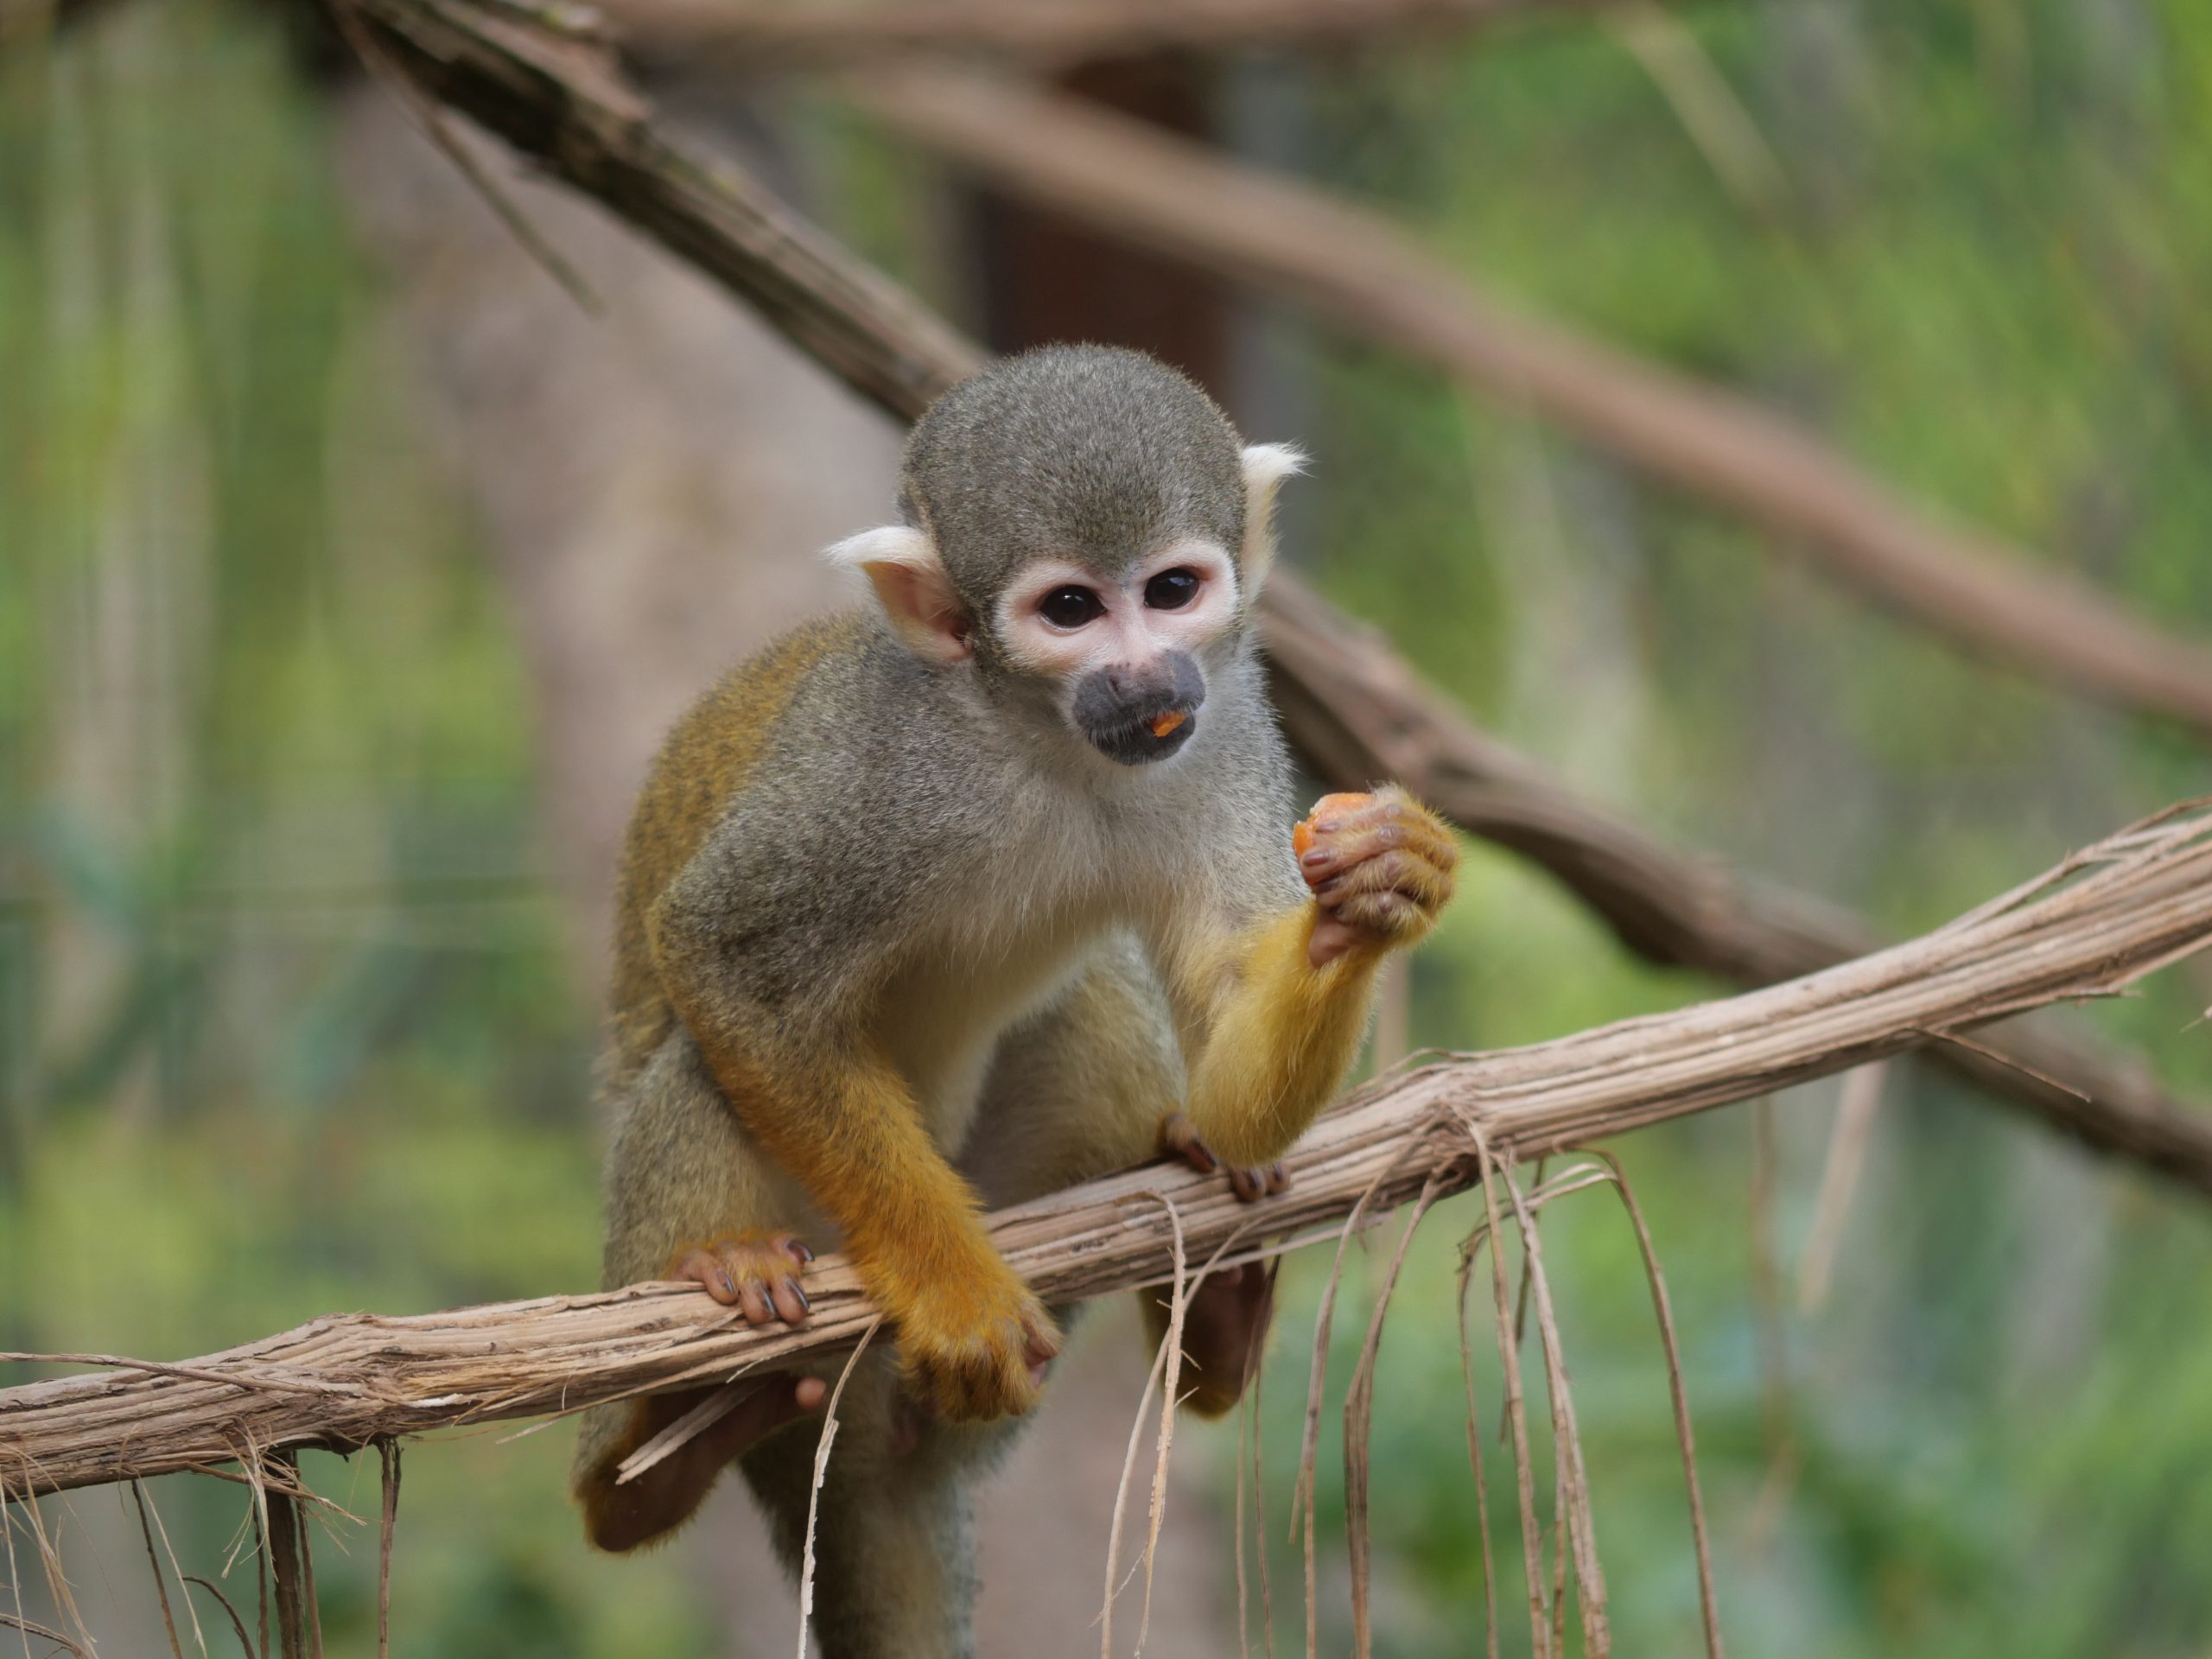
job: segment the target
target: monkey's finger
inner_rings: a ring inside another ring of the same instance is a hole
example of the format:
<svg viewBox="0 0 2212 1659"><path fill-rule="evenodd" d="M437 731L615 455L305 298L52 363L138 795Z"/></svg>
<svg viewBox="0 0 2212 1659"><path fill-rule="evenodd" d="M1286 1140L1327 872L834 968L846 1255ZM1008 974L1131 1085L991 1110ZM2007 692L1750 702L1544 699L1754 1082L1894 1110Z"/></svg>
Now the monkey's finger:
<svg viewBox="0 0 2212 1659"><path fill-rule="evenodd" d="M1335 911L1335 918L1358 934L1392 945L1409 944L1426 934L1433 923L1433 911L1394 891L1349 894Z"/></svg>
<svg viewBox="0 0 2212 1659"><path fill-rule="evenodd" d="M738 1281L718 1256L706 1250L693 1250L683 1257L671 1272L671 1278L690 1281L702 1286L716 1302L725 1306L734 1305L740 1300L741 1292Z"/></svg>
<svg viewBox="0 0 2212 1659"><path fill-rule="evenodd" d="M1445 830L1424 819L1379 814L1347 825L1340 832L1319 838L1300 859L1300 873L1310 887L1319 887L1333 877L1382 856L1404 853L1445 871L1456 866L1458 850Z"/></svg>
<svg viewBox="0 0 2212 1659"><path fill-rule="evenodd" d="M1216 1173L1219 1164L1185 1114L1179 1110L1170 1113L1162 1120L1159 1134L1159 1145L1161 1154L1177 1159L1204 1175Z"/></svg>
<svg viewBox="0 0 2212 1659"><path fill-rule="evenodd" d="M1061 1344L1057 1332L1040 1332L1032 1327L1027 1333L1024 1347L1024 1357L1033 1374L1039 1372L1058 1356Z"/></svg>
<svg viewBox="0 0 2212 1659"><path fill-rule="evenodd" d="M1281 1160L1268 1166L1266 1173L1266 1191L1268 1195L1275 1195L1287 1190L1291 1184L1290 1177L1285 1166Z"/></svg>
<svg viewBox="0 0 2212 1659"><path fill-rule="evenodd" d="M777 1314L785 1324L795 1326L803 1325L810 1310L810 1304L797 1278L788 1275L769 1287L769 1296Z"/></svg>
<svg viewBox="0 0 2212 1659"><path fill-rule="evenodd" d="M815 1252L793 1232L782 1231L772 1235L766 1242L767 1249L787 1258L798 1271L802 1272L815 1258Z"/></svg>
<svg viewBox="0 0 2212 1659"><path fill-rule="evenodd" d="M1255 1168L1231 1168L1230 1175L1233 1193L1241 1203L1252 1203L1265 1196L1267 1192L1265 1171Z"/></svg>
<svg viewBox="0 0 2212 1659"><path fill-rule="evenodd" d="M740 1302L744 1316L748 1323L755 1326L765 1325L778 1316L760 1281L747 1276L739 1285Z"/></svg>
<svg viewBox="0 0 2212 1659"><path fill-rule="evenodd" d="M1404 850L1389 850L1351 868L1314 887L1314 899L1325 911L1338 911L1347 899L1360 894L1388 893L1398 893L1430 909L1439 906L1450 890L1449 878L1433 865Z"/></svg>

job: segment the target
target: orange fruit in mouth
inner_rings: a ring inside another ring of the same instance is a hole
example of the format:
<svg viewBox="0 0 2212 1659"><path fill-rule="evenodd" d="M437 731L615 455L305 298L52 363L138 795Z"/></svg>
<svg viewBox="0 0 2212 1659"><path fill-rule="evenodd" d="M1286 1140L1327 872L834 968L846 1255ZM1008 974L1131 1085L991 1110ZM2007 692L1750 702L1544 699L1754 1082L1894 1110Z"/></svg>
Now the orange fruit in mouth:
<svg viewBox="0 0 2212 1659"><path fill-rule="evenodd" d="M1149 729L1155 739L1163 739L1185 724L1190 716L1185 711L1169 711L1157 715L1149 723Z"/></svg>

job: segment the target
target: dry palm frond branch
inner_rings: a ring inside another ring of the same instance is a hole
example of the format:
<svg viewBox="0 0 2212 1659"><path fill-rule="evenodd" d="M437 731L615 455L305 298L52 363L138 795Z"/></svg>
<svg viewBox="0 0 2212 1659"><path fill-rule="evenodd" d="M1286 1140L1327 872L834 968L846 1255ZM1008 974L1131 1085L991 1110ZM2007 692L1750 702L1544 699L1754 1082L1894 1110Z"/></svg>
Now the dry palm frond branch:
<svg viewBox="0 0 2212 1659"><path fill-rule="evenodd" d="M378 35L383 60L726 286L856 391L900 419L914 418L937 392L982 364L984 354L879 273L796 215L745 174L678 148L653 129L644 101L588 40L457 0L335 0ZM1285 570L1275 571L1262 596L1262 622L1288 736L1331 787L1357 789L1395 776L1466 829L1533 860L1579 894L1640 955L1756 985L1798 976L1866 952L1878 938L1851 918L1733 876L1718 861L1683 854L1624 821L1585 804L1426 690L1406 664ZM2012 1033L1999 1046L1938 1047L1938 1061L2082 1141L2212 1193L2212 1128L2178 1107L2145 1070L2057 1035Z"/></svg>
<svg viewBox="0 0 2212 1659"><path fill-rule="evenodd" d="M864 106L905 137L933 148L998 186L1132 242L1306 307L1342 327L1452 372L1541 414L1667 481L1742 513L1840 579L1977 652L2123 707L2165 715L2212 736L2212 646L2173 634L2124 609L2097 588L1984 533L1940 524L1814 436L1756 403L1503 308L1389 219L1290 178L1270 175L1099 105L969 70L914 67L857 76L848 83Z"/></svg>
<svg viewBox="0 0 2212 1659"><path fill-rule="evenodd" d="M1373 1217L1432 1186L1439 1194L1464 1187L1494 1168L1849 1068L1935 1037L2050 1001L2113 995L2145 974L2212 943L2212 804L2178 808L2098 845L1933 933L1797 982L1515 1050L1446 1057L1376 1079L1320 1120L1289 1156L1292 1191L1267 1203L1268 1243L1249 1242L1259 1216L1235 1198L1225 1179L1155 1166L1128 1171L995 1216L992 1234L1008 1262L1050 1301L1078 1300L1172 1277L1176 1249L1224 1268L1284 1250L1360 1211ZM265 1471L274 1453L310 1445L351 1450L391 1437L578 1408L616 1397L809 1361L850 1346L877 1315L847 1266L825 1256L810 1276L814 1315L804 1331L754 1330L692 1287L652 1286L415 1316L338 1315L192 1363L191 1374L141 1371L49 1380L0 1391L0 1480L14 1496L214 1466L248 1450ZM273 1380L320 1383L312 1394Z"/></svg>
<svg viewBox="0 0 2212 1659"><path fill-rule="evenodd" d="M1512 20L1597 10L1608 0L832 0L795 5L785 0L621 0L615 8L625 35L645 59L750 72L820 67L925 52L985 54L1039 62L1063 62L1165 49L1217 49L1375 41L1387 36L1431 35Z"/></svg>

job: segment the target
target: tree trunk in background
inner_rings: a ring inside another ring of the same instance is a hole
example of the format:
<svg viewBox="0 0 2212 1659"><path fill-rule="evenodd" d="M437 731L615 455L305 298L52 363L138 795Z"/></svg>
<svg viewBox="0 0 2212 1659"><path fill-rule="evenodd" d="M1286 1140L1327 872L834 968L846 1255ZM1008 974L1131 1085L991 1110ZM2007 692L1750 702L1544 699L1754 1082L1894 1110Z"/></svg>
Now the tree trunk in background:
<svg viewBox="0 0 2212 1659"><path fill-rule="evenodd" d="M538 188L487 149L486 164L606 304L596 319L562 293L384 92L356 89L341 100L339 164L364 241L391 272L405 353L419 365L423 404L474 505L509 600L537 692L537 724L548 846L566 905L577 974L595 1008L604 979L613 866L631 798L663 731L721 671L794 622L851 596L813 551L891 515L899 434L697 277L571 198ZM1119 1307L1090 1321L1078 1356L1065 1364L1041 1419L984 1494L979 1642L988 1654L1089 1654L1116 1478L1144 1375L1135 1321ZM1190 1478L1178 1478L1171 1492L1149 1649L1163 1659L1224 1652L1233 1589L1224 1522ZM795 1641L795 1610L771 1562L764 1530L732 1480L683 1544L728 1622L732 1656L782 1656ZM1141 1544L1145 1479L1131 1502Z"/></svg>
<svg viewBox="0 0 2212 1659"><path fill-rule="evenodd" d="M1228 289L1217 279L1099 234L1074 220L982 188L969 192L969 211L983 304L981 334L995 352L1009 353L1053 341L1090 340L1141 347L1182 370L1232 410L1232 313ZM1195 56L1166 54L1086 64L1059 78L1061 88L1188 138L1212 137L1217 73Z"/></svg>

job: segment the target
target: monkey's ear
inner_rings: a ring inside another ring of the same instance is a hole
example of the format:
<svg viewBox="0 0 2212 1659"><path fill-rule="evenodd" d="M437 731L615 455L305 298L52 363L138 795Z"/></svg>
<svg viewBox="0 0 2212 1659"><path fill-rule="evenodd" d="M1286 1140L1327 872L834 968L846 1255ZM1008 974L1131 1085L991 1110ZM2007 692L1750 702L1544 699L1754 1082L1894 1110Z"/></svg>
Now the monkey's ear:
<svg viewBox="0 0 2212 1659"><path fill-rule="evenodd" d="M1286 478L1306 472L1308 459L1300 449L1288 444L1259 444L1244 447L1241 458L1246 496L1244 545L1240 556L1240 573L1248 599L1257 594L1274 554L1274 505L1278 488Z"/></svg>
<svg viewBox="0 0 2212 1659"><path fill-rule="evenodd" d="M931 540L920 530L895 524L861 532L825 549L823 556L833 564L860 570L868 576L887 620L914 655L926 662L950 664L972 655L972 622L952 585Z"/></svg>

